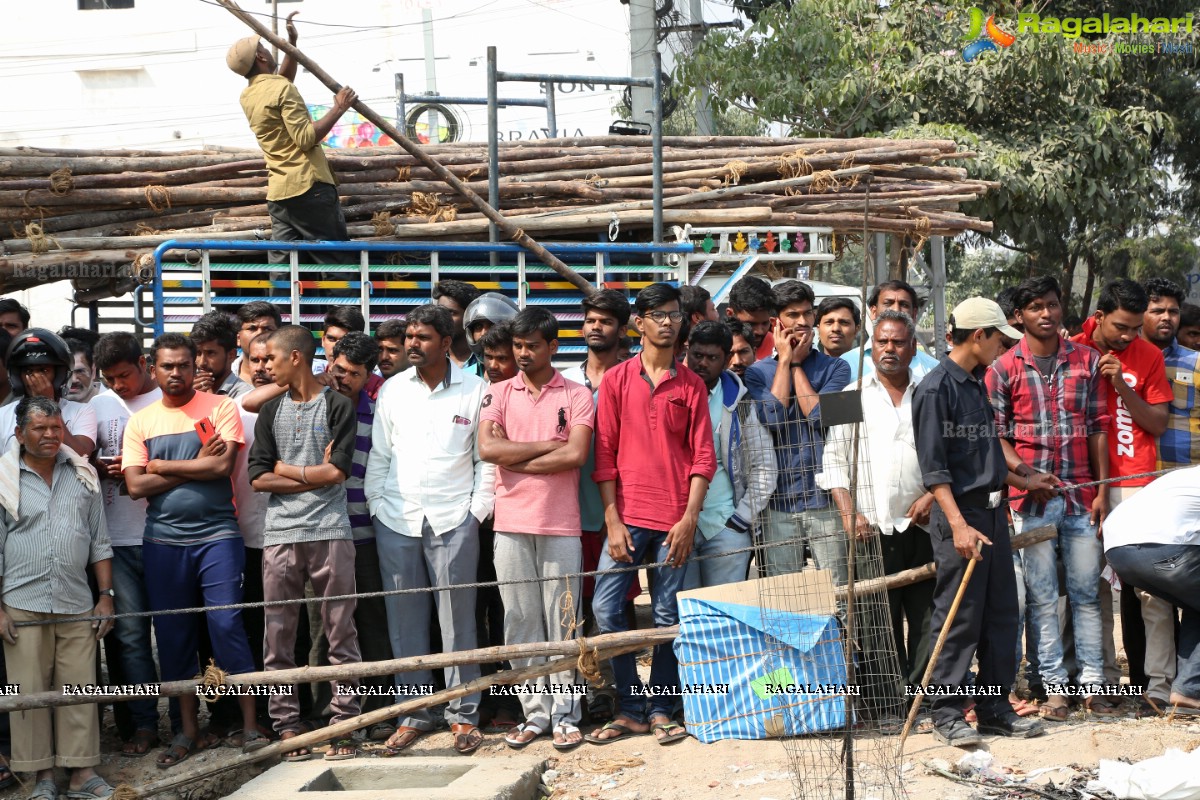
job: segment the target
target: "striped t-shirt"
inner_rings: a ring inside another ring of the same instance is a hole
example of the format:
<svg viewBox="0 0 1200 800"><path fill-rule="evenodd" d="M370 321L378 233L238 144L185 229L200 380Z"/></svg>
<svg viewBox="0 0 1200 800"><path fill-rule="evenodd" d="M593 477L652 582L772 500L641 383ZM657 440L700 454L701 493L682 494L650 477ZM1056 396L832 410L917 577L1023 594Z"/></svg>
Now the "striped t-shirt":
<svg viewBox="0 0 1200 800"><path fill-rule="evenodd" d="M197 391L191 400L182 407L167 407L161 400L134 414L126 427L122 457L122 470L145 466L152 460L191 460L197 458L202 445L194 424L203 419L209 420L225 442L241 445L244 441L241 418L235 403L227 397ZM231 480L225 477L211 480L192 480L149 498L144 540L160 544L185 545L241 537L235 511Z"/></svg>
<svg viewBox="0 0 1200 800"><path fill-rule="evenodd" d="M365 480L367 464L372 444L372 430L375 408L375 402L365 389L359 393L356 405L356 427L353 459L350 474L344 484L346 492L347 510L353 538L356 544L375 540L375 534L365 493Z"/></svg>

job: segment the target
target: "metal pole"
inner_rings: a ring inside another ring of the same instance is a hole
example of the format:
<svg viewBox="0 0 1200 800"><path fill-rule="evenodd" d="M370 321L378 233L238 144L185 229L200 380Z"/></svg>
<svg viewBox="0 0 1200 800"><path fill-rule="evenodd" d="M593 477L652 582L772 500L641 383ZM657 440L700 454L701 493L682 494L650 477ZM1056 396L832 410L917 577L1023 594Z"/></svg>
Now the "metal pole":
<svg viewBox="0 0 1200 800"><path fill-rule="evenodd" d="M630 72L631 76L644 77L652 66L652 54L657 52L657 29L656 4L655 0L629 0ZM645 88L634 86L630 92L630 101L631 120L642 121L653 108L653 95Z"/></svg>
<svg viewBox="0 0 1200 800"><path fill-rule="evenodd" d="M488 201L492 208L498 208L500 198L499 185L498 144L498 117L497 52L495 46L488 46L487 51L487 94L488 106L487 111L488 133ZM492 221L489 225L489 242L499 242L498 226ZM498 254L494 251L489 254L489 264L494 266L498 264Z"/></svg>
<svg viewBox="0 0 1200 800"><path fill-rule="evenodd" d="M279 0L272 0L272 31L277 36L279 32L278 21L278 4ZM272 50L272 57L278 64L279 56L278 47L273 45Z"/></svg>
<svg viewBox="0 0 1200 800"><path fill-rule="evenodd" d="M938 358L943 357L947 351L946 334L947 326L947 314L945 294L947 280L944 243L944 236L937 235L930 238L932 270L931 292L934 305L934 350Z"/></svg>
<svg viewBox="0 0 1200 800"><path fill-rule="evenodd" d="M550 138L557 138L555 83L552 80L546 83L546 112Z"/></svg>
<svg viewBox="0 0 1200 800"><path fill-rule="evenodd" d="M396 103L396 127L403 132L407 134L406 110L405 104L404 83L403 73L397 72L394 76Z"/></svg>
<svg viewBox="0 0 1200 800"><path fill-rule="evenodd" d="M694 113L696 125L696 133L701 136L710 136L714 134L714 128L712 110L709 103L710 99L710 93L708 87L702 84L698 88ZM702 4L703 0L690 0L689 13L689 21L694 28L691 35L691 49L693 53L698 49L704 36Z"/></svg>
<svg viewBox="0 0 1200 800"><path fill-rule="evenodd" d="M422 19L424 42L424 61L426 76L426 89L428 94L432 95L436 94L436 82L432 10L426 6L422 11ZM440 143L439 115L434 105L430 104L426 119L427 127L429 131L429 145L436 145Z"/></svg>
<svg viewBox="0 0 1200 800"><path fill-rule="evenodd" d="M653 55L654 103L652 126L653 211L652 244L658 244L663 241L663 154L662 150L663 98L661 55L656 49ZM662 253L655 253L653 258L655 266L662 266Z"/></svg>

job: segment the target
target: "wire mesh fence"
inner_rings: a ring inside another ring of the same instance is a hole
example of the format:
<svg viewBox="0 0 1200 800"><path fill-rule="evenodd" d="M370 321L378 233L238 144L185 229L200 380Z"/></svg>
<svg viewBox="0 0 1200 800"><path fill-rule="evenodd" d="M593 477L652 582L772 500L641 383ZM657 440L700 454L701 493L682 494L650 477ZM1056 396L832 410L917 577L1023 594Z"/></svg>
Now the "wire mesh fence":
<svg viewBox="0 0 1200 800"><path fill-rule="evenodd" d="M769 497L760 498L765 509L754 525L756 542L789 544L764 549L760 558L759 596L764 632L772 643L768 659L775 691L767 695L777 722L769 733L780 736L787 752L798 796L806 798L903 798L897 728L907 709L888 593L878 579L885 575L881 537L894 534L889 519L875 507L899 487L874 485L871 466L892 456L870 445L858 392L796 397L787 405L768 398L758 401L756 410L768 429L778 468L778 480ZM743 447L763 446L747 438Z"/></svg>

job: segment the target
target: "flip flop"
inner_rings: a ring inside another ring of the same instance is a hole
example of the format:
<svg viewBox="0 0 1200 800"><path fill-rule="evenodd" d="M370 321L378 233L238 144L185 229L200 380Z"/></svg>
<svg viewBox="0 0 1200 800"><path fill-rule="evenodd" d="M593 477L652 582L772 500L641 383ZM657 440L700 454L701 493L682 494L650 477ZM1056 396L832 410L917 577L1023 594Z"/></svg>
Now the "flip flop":
<svg viewBox="0 0 1200 800"><path fill-rule="evenodd" d="M654 724L651 729L658 744L665 746L689 737L689 735L684 727L673 721L669 721L662 723ZM661 736L657 735L661 730L665 735Z"/></svg>
<svg viewBox="0 0 1200 800"><path fill-rule="evenodd" d="M1065 696L1057 695L1051 697L1044 703L1040 707L1038 711L1042 719L1059 722L1064 722L1068 720L1070 711L1069 706L1069 702Z"/></svg>
<svg viewBox="0 0 1200 800"><path fill-rule="evenodd" d="M1086 709L1093 714L1100 716L1121 716L1122 712L1119 704L1106 697L1098 695L1093 695L1086 698L1084 704Z"/></svg>
<svg viewBox="0 0 1200 800"><path fill-rule="evenodd" d="M32 793L29 796L28 800L56 800L59 796L59 792L55 783L52 779L43 779L35 783Z"/></svg>
<svg viewBox="0 0 1200 800"><path fill-rule="evenodd" d="M577 726L563 722L561 722L553 728L553 733L555 737L560 736L566 737L574 733L581 733ZM566 740L561 742L556 740L553 742L553 746L556 750L564 752L571 750L579 746L583 743L583 738L574 741Z"/></svg>
<svg viewBox="0 0 1200 800"><path fill-rule="evenodd" d="M377 723L368 728L368 739L371 741L387 741L396 731L396 726L386 723Z"/></svg>
<svg viewBox="0 0 1200 800"><path fill-rule="evenodd" d="M535 723L526 722L518 725L509 733L504 738L505 743L511 748L515 750L519 750L523 749L545 733L545 730ZM528 739L521 738L522 734L527 732L533 732L533 737Z"/></svg>
<svg viewBox="0 0 1200 800"><path fill-rule="evenodd" d="M7 766L0 766L0 790L5 789L16 783L16 778Z"/></svg>
<svg viewBox="0 0 1200 800"><path fill-rule="evenodd" d="M634 731L625 725L615 721L610 721L603 726L598 732L586 735L583 740L591 744L600 745L607 745L623 739L648 735L650 731ZM596 734L607 730L613 730L618 732L618 736L614 737L599 738Z"/></svg>
<svg viewBox="0 0 1200 800"><path fill-rule="evenodd" d="M286 752L281 756L281 760L285 762L293 763L306 761L312 758L313 754L310 748L306 746L302 746ZM292 731L290 736L281 735L280 740L284 742L303 734L298 732Z"/></svg>
<svg viewBox="0 0 1200 800"><path fill-rule="evenodd" d="M166 751L156 760L156 766L160 769L169 769L177 765L202 748L198 747L194 741L180 732L172 740Z"/></svg>
<svg viewBox="0 0 1200 800"><path fill-rule="evenodd" d="M269 737L257 730L252 730L248 733L243 733L241 747L242 753L252 753L269 745L270 741Z"/></svg>
<svg viewBox="0 0 1200 800"><path fill-rule="evenodd" d="M331 746L324 756L324 761L337 761L353 759L357 756L357 744L352 738L343 738L330 742ZM348 750L351 752L339 752Z"/></svg>
<svg viewBox="0 0 1200 800"><path fill-rule="evenodd" d="M66 791L66 797L72 800L96 800L96 798L108 798L113 795L114 789L106 780L98 775L93 775L80 788Z"/></svg>

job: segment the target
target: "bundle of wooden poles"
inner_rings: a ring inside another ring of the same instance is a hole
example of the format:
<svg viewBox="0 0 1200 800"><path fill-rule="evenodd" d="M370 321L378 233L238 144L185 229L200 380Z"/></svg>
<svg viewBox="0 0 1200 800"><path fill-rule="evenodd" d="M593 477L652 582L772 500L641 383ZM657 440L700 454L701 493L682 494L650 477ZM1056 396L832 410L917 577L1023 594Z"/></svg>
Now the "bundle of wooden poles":
<svg viewBox="0 0 1200 800"><path fill-rule="evenodd" d="M13 290L31 267L71 263L131 263L167 238L252 238L269 235L264 164L259 151L217 148L186 152L57 150L22 147L0 148L0 291ZM953 161L972 157L949 140L843 139L786 139L759 137L664 137L664 220L667 225L813 225L853 234L870 230L917 236L991 230L991 224L961 213L958 209L996 184L972 179ZM652 151L650 137L609 136L500 143L499 209L525 230L547 240L591 238L617 221L624 237L649 242L652 219ZM487 240L488 221L401 147L327 150L353 238L427 240ZM427 151L483 197L488 193L488 152L483 142L428 146Z"/></svg>

